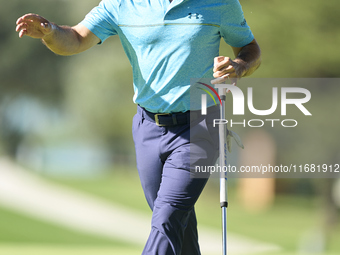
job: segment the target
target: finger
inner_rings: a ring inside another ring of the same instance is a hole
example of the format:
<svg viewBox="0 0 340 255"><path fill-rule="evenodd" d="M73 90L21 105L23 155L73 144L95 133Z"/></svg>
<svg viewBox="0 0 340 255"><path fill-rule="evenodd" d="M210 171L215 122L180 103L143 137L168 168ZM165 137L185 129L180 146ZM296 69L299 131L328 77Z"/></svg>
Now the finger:
<svg viewBox="0 0 340 255"><path fill-rule="evenodd" d="M26 23L21 23L16 26L16 30L17 32L23 29L27 29L28 28L30 24Z"/></svg>
<svg viewBox="0 0 340 255"><path fill-rule="evenodd" d="M222 76L226 74L235 72L234 66L230 65L228 66L224 69L223 68L220 72L219 70L220 75L218 76Z"/></svg>
<svg viewBox="0 0 340 255"><path fill-rule="evenodd" d="M19 37L21 38L25 35L27 34L27 30L25 29L21 30L19 33Z"/></svg>
<svg viewBox="0 0 340 255"><path fill-rule="evenodd" d="M213 70L215 73L215 69L219 66L219 63L223 61L225 58L224 56L217 56L219 57L215 57L214 60L214 66Z"/></svg>
<svg viewBox="0 0 340 255"><path fill-rule="evenodd" d="M24 18L26 15L19 17L16 22L17 25L25 20L24 19Z"/></svg>
<svg viewBox="0 0 340 255"><path fill-rule="evenodd" d="M33 16L33 14L26 14L24 15L19 18L18 19L16 22L16 24L18 24L22 22L30 20Z"/></svg>
<svg viewBox="0 0 340 255"><path fill-rule="evenodd" d="M20 24L16 26L16 32L20 31L21 30L24 28L26 28L27 25L24 23L20 23Z"/></svg>
<svg viewBox="0 0 340 255"><path fill-rule="evenodd" d="M26 14L20 18L23 20L36 20L41 18L42 17L36 14L30 13L28 14Z"/></svg>
<svg viewBox="0 0 340 255"><path fill-rule="evenodd" d="M231 74L235 73L235 70L233 66L231 65L230 65L224 69L220 71L217 71L213 73L213 76L216 78L223 76L227 74Z"/></svg>
<svg viewBox="0 0 340 255"><path fill-rule="evenodd" d="M16 24L18 25L20 22L21 24L22 18L23 17L21 17L17 19Z"/></svg>
<svg viewBox="0 0 340 255"><path fill-rule="evenodd" d="M223 60L220 61L215 63L214 66L214 67L213 71L216 72L221 70L227 67L232 63L230 58L228 57L223 57Z"/></svg>
<svg viewBox="0 0 340 255"><path fill-rule="evenodd" d="M223 61L225 57L223 56L217 56L219 57L215 57L214 60L214 65L216 65L222 61Z"/></svg>
<svg viewBox="0 0 340 255"><path fill-rule="evenodd" d="M39 15L35 14L27 14L21 17L17 20L17 24L24 22L48 22L47 20Z"/></svg>

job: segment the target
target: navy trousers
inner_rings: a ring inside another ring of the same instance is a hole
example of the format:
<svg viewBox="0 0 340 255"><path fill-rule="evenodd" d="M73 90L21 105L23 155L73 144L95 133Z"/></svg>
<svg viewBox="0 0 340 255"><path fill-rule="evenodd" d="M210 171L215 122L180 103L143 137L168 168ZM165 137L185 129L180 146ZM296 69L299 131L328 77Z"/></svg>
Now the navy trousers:
<svg viewBox="0 0 340 255"><path fill-rule="evenodd" d="M218 128L211 127L212 119L219 118L219 107L208 108L208 114L197 118L190 124L161 127L154 122L146 118L146 111L139 106L138 111L133 120L133 136L136 150L137 168L146 199L153 213L151 225L151 232L143 251L142 255L199 255L200 251L198 241L197 224L194 206L202 191L209 177L209 173L196 175L194 166L214 165L218 155Z"/></svg>

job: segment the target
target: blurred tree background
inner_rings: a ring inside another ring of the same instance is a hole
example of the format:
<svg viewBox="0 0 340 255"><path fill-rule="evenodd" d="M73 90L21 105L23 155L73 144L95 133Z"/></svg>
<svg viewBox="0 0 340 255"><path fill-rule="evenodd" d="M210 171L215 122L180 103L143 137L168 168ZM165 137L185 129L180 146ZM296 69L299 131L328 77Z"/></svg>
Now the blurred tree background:
<svg viewBox="0 0 340 255"><path fill-rule="evenodd" d="M38 13L56 23L74 25L83 19L84 15L92 9L97 3L92 1L51 1L44 3L40 1L2 1L1 16L1 38L0 42L1 56L0 70L1 78L0 88L1 122L1 141L3 152L17 158L20 145L27 144L34 147L37 142L42 146L58 143L62 140L76 139L76 137L91 137L91 140L101 140L100 144L110 150L112 157L131 154L132 143L130 130L132 115L135 110L132 100L133 92L131 67L124 53L118 37L113 38L103 45L81 55L72 57L61 57L52 53L38 41L27 37L20 40L13 29L16 19L22 15L31 12Z"/></svg>
<svg viewBox="0 0 340 255"><path fill-rule="evenodd" d="M28 166L43 171L53 167L47 163L54 151L73 151L80 148L88 148L85 154L80 154L79 158L83 159L84 155L104 168L99 162L135 165L131 128L132 118L136 108L132 101L133 93L131 67L117 36L109 38L105 43L77 56L63 57L53 54L37 40L26 37L19 39L15 29L16 18L33 11L58 24L76 25L100 1L80 0L67 1L61 0L38 1L0 0L0 155L7 155ZM340 2L336 0L321 1L265 0L241 0L245 16L262 50L262 66L252 77L257 78L339 78L340 55L339 46L340 39L339 12ZM278 145L277 165L297 162L339 164L340 152L339 140L334 136L339 130L339 120L340 106L336 103L340 94L340 88L334 81L326 86L316 85L312 88L315 92L307 106L314 115L313 121L300 124L302 128L295 132L273 129L269 131ZM280 179L276 181L276 192L296 195L301 194L311 196L322 193L326 200L327 220L333 218L327 226L333 225L337 210L331 194L334 180ZM222 41L221 46L221 55L231 56L231 49ZM61 162L74 157L62 154L58 169L64 166ZM317 152L315 148L319 144L324 145ZM57 161L51 159L52 165ZM92 153L98 150L102 153Z"/></svg>

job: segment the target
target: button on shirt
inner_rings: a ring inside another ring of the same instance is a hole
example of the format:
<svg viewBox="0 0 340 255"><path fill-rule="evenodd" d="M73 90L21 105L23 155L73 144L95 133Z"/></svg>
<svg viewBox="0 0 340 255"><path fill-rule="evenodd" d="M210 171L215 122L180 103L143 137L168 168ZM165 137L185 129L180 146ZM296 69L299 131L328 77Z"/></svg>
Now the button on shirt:
<svg viewBox="0 0 340 255"><path fill-rule="evenodd" d="M250 43L254 38L252 33L244 18L243 12L238 0L173 0L170 4L170 0L104 0L85 17L81 23L104 42L109 36L118 35L133 68L134 88L135 93L133 99L135 103L154 113L184 112L190 110L198 110L190 106L190 79L213 78L213 58L218 56L221 37L230 45L234 47L242 47Z"/></svg>

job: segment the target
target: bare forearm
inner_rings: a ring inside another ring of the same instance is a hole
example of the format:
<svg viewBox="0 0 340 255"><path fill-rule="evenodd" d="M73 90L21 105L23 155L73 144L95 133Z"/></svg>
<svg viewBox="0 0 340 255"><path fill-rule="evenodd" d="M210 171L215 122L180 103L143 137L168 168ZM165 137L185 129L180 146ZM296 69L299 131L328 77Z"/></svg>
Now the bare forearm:
<svg viewBox="0 0 340 255"><path fill-rule="evenodd" d="M81 40L80 36L73 28L66 26L58 26L54 24L53 23L53 28L51 33L47 35L45 35L42 39L42 41L50 50L59 55L64 55L64 56L76 54L80 52L81 52Z"/></svg>
<svg viewBox="0 0 340 255"><path fill-rule="evenodd" d="M52 51L57 54L62 55L71 55L79 53L84 51L99 43L100 39L84 26L80 24L73 27L63 26L58 26L39 15L30 13L23 16L18 19L16 23L16 31L19 32L19 37L28 36L37 39L41 39L46 46Z"/></svg>
<svg viewBox="0 0 340 255"><path fill-rule="evenodd" d="M233 61L239 64L239 65L243 67L241 71L243 73L239 74L240 77L252 75L251 74L260 66L261 62L261 52L260 48L256 42L255 39L253 42L245 46L238 52L237 56Z"/></svg>

